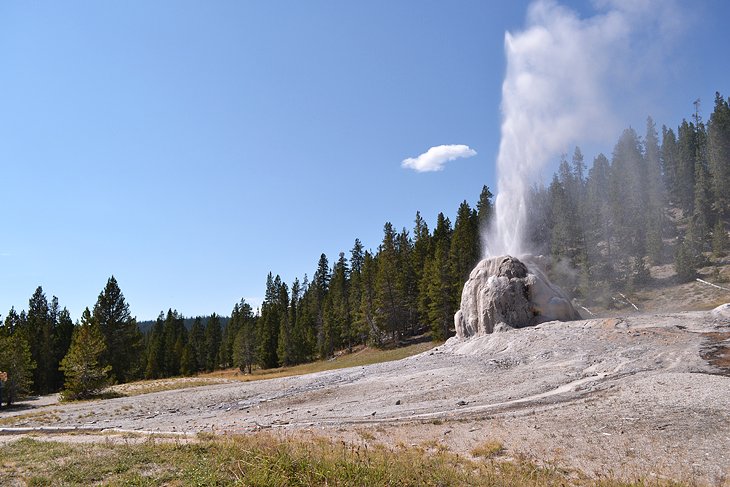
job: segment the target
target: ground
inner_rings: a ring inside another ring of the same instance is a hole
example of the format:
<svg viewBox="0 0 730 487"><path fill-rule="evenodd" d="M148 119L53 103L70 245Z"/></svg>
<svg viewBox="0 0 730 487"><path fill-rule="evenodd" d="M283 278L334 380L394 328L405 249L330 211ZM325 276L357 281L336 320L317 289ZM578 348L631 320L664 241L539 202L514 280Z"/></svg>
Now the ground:
<svg viewBox="0 0 730 487"><path fill-rule="evenodd" d="M51 397L28 403L29 409L3 412L0 419L6 427L47 428L59 433L66 426L97 432L131 431L181 434L192 438L198 432L239 433L266 430L285 436L327 436L359 444L416 445L466 454L491 439L504 445L503 458L517 455L598 476L629 478L657 476L711 485L727 485L730 479L730 371L724 358L730 344L730 315L709 312L639 314L566 323L553 322L462 342L452 341L411 358L378 364L254 382L227 381L216 384L87 402L54 404ZM84 441L84 435L61 435L69 441ZM18 436L5 435L1 442Z"/></svg>

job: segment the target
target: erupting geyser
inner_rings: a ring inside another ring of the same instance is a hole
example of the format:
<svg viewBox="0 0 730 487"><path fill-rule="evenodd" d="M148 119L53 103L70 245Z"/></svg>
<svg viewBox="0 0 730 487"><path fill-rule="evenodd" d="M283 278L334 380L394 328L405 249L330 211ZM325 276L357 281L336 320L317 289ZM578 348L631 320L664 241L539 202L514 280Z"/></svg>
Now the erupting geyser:
<svg viewBox="0 0 730 487"><path fill-rule="evenodd" d="M615 108L630 107L626 89L629 80L650 74L648 69L661 53L655 48L676 29L677 10L675 2L649 0L642 2L611 0L596 2L598 12L593 17L583 18L575 11L551 0L535 0L529 7L525 29L519 32L505 34L506 74L502 87L502 116L500 148L497 158L498 192L495 202L495 214L490 227L481 231L486 257L472 272L463 292L461 308L455 317L457 338L494 332L502 323L510 327L531 326L545 321L580 319L567 296L547 279L534 258L522 256L533 250L528 240L528 211L530 186L540 180L548 162L569 151L572 144L610 140L617 128ZM519 255L522 262L509 255Z"/></svg>
<svg viewBox="0 0 730 487"><path fill-rule="evenodd" d="M522 256L523 261L511 256L501 256L483 259L471 273L462 293L461 308L455 315L456 337L460 339L492 333L496 330L532 326L548 321L558 320L567 321L581 318L577 311L573 308L567 295L559 288L550 282L538 265L536 257Z"/></svg>

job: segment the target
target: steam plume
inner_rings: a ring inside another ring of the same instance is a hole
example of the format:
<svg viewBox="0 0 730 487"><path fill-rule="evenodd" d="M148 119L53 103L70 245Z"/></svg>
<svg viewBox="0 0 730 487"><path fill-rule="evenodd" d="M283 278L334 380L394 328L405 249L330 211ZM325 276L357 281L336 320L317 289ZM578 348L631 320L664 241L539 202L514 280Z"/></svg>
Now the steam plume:
<svg viewBox="0 0 730 487"><path fill-rule="evenodd" d="M575 144L608 140L618 129L615 104L633 90L636 84L652 74L662 58L662 44L678 30L680 15L672 1L655 0L601 0L593 3L602 11L589 18L580 18L576 12L549 0L536 0L528 9L526 27L522 32L505 34L506 74L502 89L502 115L501 140L497 162L498 192L495 203L495 219L482 236L487 255L513 254L520 255L529 251L525 243L527 196L531 185L537 181L544 166Z"/></svg>

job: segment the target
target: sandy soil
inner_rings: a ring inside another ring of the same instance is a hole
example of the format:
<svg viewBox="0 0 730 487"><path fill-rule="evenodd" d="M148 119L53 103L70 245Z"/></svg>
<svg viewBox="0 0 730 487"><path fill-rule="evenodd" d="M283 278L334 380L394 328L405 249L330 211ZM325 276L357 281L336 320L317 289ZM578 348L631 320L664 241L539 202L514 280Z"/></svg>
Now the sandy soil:
<svg viewBox="0 0 730 487"><path fill-rule="evenodd" d="M418 445L463 453L488 440L499 440L506 446L505 457L524 455L539 462L579 469L594 476L611 475L628 478L658 476L710 485L730 485L730 370L727 359L730 348L730 313L697 312L666 314L650 314L564 323L553 322L460 342L453 339L437 349L399 361L288 378L243 383L234 382L77 404L30 404L33 409L0 413L0 419L18 414L14 427L78 428L91 430L157 432L193 435L198 432L243 433L264 429L284 435L327 436L351 442ZM6 434L19 432L5 427Z"/></svg>

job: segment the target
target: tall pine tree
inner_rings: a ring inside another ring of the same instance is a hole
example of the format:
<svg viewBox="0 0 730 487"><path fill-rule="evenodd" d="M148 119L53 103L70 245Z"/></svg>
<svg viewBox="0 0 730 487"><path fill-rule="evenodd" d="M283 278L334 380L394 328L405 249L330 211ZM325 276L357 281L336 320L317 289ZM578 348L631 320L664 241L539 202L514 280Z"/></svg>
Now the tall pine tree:
<svg viewBox="0 0 730 487"><path fill-rule="evenodd" d="M111 366L111 378L121 382L126 382L140 377L142 370L142 335L137 326L136 319L131 316L128 305L114 276L108 279L106 286L99 295L93 310L93 320L97 323L104 338L106 349L102 355L101 364Z"/></svg>

